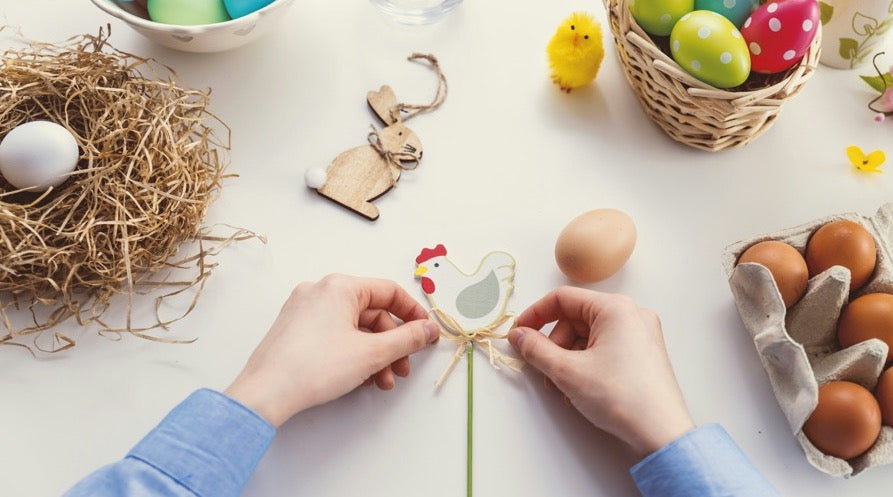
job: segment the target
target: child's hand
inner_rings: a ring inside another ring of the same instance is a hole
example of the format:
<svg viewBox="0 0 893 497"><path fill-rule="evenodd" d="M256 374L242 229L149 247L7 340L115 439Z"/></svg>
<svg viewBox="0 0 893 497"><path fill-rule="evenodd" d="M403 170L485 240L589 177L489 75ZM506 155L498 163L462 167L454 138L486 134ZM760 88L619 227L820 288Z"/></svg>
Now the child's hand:
<svg viewBox="0 0 893 497"><path fill-rule="evenodd" d="M369 379L373 379L379 388L386 390L394 387L394 375L405 377L411 372L407 356L437 341L440 329L432 322L427 320L427 312L403 289L391 281L331 275L316 283L302 283L296 287L284 305L270 330L251 356L242 372L225 393L253 409L277 427L296 413L313 406L331 401L349 392ZM398 327L393 315L406 323Z"/></svg>
<svg viewBox="0 0 893 497"><path fill-rule="evenodd" d="M523 312L517 320L518 328L511 331L509 339L525 360L544 373L585 417L597 427L611 433L627 443L641 456L657 450L694 427L675 377L665 349L659 319L653 312L638 308L632 300L624 296L607 294L571 287L564 287L550 293ZM536 330L553 321L558 322L548 338Z"/></svg>

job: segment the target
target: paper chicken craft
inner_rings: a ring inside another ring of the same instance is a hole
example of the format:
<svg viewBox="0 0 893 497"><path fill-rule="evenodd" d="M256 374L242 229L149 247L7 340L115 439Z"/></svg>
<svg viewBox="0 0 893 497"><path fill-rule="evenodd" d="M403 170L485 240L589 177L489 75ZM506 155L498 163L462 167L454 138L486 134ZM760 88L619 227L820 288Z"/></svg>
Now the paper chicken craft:
<svg viewBox="0 0 893 497"><path fill-rule="evenodd" d="M437 381L436 388L441 386L463 355L467 353L468 370L467 383L468 400L467 421L467 497L472 497L473 439L473 353L475 343L487 351L492 367L499 369L498 362L516 371L521 371L523 361L502 354L493 344L493 340L506 338L506 334L499 334L498 329L510 319L507 309L509 299L514 289L515 259L507 252L491 252L484 257L474 272L466 274L447 258L447 251L444 245L440 244L432 248L424 248L415 260L417 267L415 272L434 315L442 326L441 335L456 344L457 348L450 362Z"/></svg>
<svg viewBox="0 0 893 497"><path fill-rule="evenodd" d="M491 364L498 369L498 362L518 371L524 362L502 354L491 342L495 339L505 339L506 335L498 333L498 329L511 319L507 312L508 300L514 290L515 259L506 252L492 252L485 256L474 272L466 274L447 257L447 251L444 245L440 244L435 247L423 249L416 259L417 268L415 272L434 315L442 325L444 337L457 344L456 354L436 383L437 387L441 386L463 354L468 346L477 343L487 352Z"/></svg>
<svg viewBox="0 0 893 497"><path fill-rule="evenodd" d="M432 249L424 249L416 259L417 267L415 275L420 278L422 288L435 313L449 316L459 328L450 331L467 333L490 327L497 323L504 323L508 300L514 288L513 284L515 263L512 256L504 252L493 252L487 255L473 274L466 274L448 259L445 246L441 244Z"/></svg>

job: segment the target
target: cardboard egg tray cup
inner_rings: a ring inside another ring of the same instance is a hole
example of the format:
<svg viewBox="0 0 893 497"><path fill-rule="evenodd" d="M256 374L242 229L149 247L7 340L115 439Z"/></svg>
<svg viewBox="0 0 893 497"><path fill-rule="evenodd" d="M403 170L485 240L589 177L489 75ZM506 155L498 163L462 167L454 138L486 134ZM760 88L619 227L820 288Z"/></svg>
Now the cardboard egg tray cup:
<svg viewBox="0 0 893 497"><path fill-rule="evenodd" d="M802 427L817 405L819 386L831 381L844 380L859 384L873 392L886 360L888 348L883 341L872 339L841 350L837 340L837 325L841 310L850 299L869 293L893 293L893 203L882 206L873 217L849 214L826 217L797 227L738 242L726 248L723 254L723 261L738 310L745 327L753 339L761 361L768 375L777 400L809 462L821 471L834 476L852 477L868 468L893 462L893 428L884 425L876 443L864 454L848 461L824 454L813 445L802 432ZM776 240L790 244L803 254L811 234L825 223L844 219L860 223L874 236L878 251L876 269L868 284L849 295L850 272L837 265L811 278L804 298L787 310L768 268L754 263L735 265L741 253L755 243L768 240Z"/></svg>

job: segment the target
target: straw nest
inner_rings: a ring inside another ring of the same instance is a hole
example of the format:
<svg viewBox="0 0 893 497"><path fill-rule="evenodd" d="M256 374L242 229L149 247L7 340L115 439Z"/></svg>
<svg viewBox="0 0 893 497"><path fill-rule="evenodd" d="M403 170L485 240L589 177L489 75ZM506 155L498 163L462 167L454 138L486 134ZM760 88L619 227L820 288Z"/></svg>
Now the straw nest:
<svg viewBox="0 0 893 497"><path fill-rule="evenodd" d="M228 149L229 129L208 112L209 92L182 88L174 80L174 73L150 61L116 50L107 43L108 36L101 29L98 36L82 35L60 45L32 42L3 51L0 69L0 138L21 123L46 119L64 126L76 137L81 153L78 167L63 184L42 194L22 192L0 178L0 316L6 329L0 332L0 343L56 352L73 346L75 341L60 331L53 333L50 346L37 342L41 332L73 317L79 325L95 324L104 332L125 333L167 342L144 332L168 325L191 311L213 265L205 259L230 242L255 236L245 230L232 230L227 237L213 237L201 223L224 178L221 153ZM134 296L155 292L155 316L148 325L136 326L132 319ZM176 319L161 319L158 309L165 298L193 289L191 299ZM116 325L103 320L114 296L124 296L126 313L117 312ZM194 240L189 254L179 253L182 244ZM222 130L227 140L217 140L215 130Z"/></svg>

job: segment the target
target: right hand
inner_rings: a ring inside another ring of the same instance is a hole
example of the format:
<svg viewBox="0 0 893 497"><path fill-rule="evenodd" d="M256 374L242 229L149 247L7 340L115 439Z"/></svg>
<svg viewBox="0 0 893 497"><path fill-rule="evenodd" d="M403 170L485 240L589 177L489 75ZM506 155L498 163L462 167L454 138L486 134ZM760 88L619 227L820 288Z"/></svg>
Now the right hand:
<svg viewBox="0 0 893 497"><path fill-rule="evenodd" d="M564 286L550 293L524 311L517 319L517 327L510 332L509 340L527 362L542 372L593 425L616 436L628 444L641 457L657 450L694 428L667 354L658 317L652 311L639 308L629 297ZM558 321L548 338L539 331L547 324Z"/></svg>

